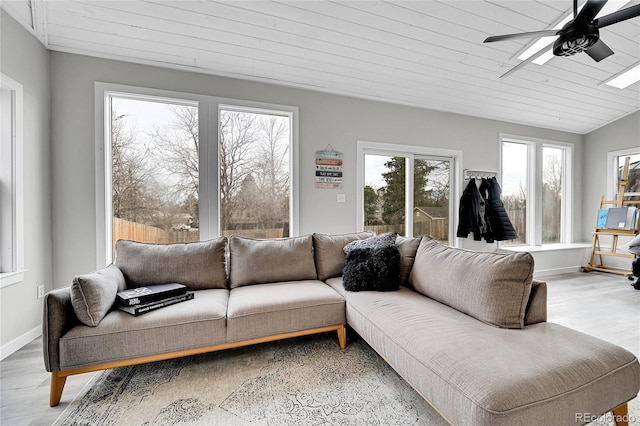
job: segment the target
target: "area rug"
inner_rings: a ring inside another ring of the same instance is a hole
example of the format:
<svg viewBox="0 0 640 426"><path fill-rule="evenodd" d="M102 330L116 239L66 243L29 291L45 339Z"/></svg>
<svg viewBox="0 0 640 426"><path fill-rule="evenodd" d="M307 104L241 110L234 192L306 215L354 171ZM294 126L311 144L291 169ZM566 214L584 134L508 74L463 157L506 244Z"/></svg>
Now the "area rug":
<svg viewBox="0 0 640 426"><path fill-rule="evenodd" d="M447 424L418 394L365 343L359 340L350 343L345 350L340 350L335 333L330 333L177 359L105 371L98 374L60 416L54 425L307 425L443 425Z"/></svg>
<svg viewBox="0 0 640 426"><path fill-rule="evenodd" d="M259 425L417 425L438 426L447 424L391 367L360 339L351 342L345 350L340 350L334 333L330 333L159 362L105 371L97 374L73 402L63 412L54 425L142 425ZM612 420L602 417L589 426L612 425Z"/></svg>

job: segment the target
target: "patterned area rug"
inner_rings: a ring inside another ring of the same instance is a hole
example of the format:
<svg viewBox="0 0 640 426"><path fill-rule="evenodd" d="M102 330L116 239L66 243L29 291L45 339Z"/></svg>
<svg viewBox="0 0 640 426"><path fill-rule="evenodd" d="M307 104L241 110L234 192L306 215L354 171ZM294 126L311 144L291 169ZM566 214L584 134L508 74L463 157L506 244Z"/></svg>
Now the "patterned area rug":
<svg viewBox="0 0 640 426"><path fill-rule="evenodd" d="M367 345L360 340L350 343L345 351L339 348L335 333L331 333L166 361L105 371L98 374L60 416L54 425L344 425L444 425L448 424Z"/></svg>
<svg viewBox="0 0 640 426"><path fill-rule="evenodd" d="M438 426L447 424L414 390L365 343L359 339L349 344L346 350L339 349L335 332L219 352L106 371L98 374L60 416L54 425L142 425L315 425L419 425ZM631 425L639 425L633 414L640 412L634 399L630 405ZM612 419L604 416L588 426L613 425Z"/></svg>

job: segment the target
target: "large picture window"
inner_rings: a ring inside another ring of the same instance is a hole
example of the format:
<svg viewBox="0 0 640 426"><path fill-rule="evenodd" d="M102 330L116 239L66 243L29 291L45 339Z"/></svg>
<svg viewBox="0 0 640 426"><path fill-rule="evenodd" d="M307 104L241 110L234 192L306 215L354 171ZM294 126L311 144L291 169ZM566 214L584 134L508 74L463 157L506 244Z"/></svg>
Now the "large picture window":
<svg viewBox="0 0 640 426"><path fill-rule="evenodd" d="M446 244L452 244L455 235L453 231L454 215L457 211L458 187L455 173L461 160L461 153L457 151L408 146L401 146L358 141L358 159L360 198L360 205L359 209L362 213L361 229L378 234L395 230L399 235L410 236L429 235Z"/></svg>
<svg viewBox="0 0 640 426"><path fill-rule="evenodd" d="M538 245L571 242L571 231L568 219L571 213L571 186L572 146L559 142L547 141L502 135L501 143L502 201L519 238L502 242L503 245Z"/></svg>
<svg viewBox="0 0 640 426"><path fill-rule="evenodd" d="M105 223L98 233L99 246L98 263L113 260L115 241L122 239L153 243L189 242L234 234L257 238L285 237L297 234L297 195L293 189L297 173L296 158L297 108L244 102L218 98L102 84L96 85L97 120L105 126L97 130L98 157L98 224Z"/></svg>

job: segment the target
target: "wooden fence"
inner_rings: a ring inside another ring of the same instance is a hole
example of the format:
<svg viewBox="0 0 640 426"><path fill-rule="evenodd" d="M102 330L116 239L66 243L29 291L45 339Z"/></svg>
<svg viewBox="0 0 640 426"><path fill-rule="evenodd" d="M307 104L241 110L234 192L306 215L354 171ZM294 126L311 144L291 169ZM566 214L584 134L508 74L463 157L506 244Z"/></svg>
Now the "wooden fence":
<svg viewBox="0 0 640 426"><path fill-rule="evenodd" d="M440 241L448 241L449 222L447 218L440 220L436 220L420 222L415 222L413 235L428 235ZM404 223L400 225L377 225L365 226L365 231L373 232L374 234L379 235L386 232L395 231L400 235L404 235L405 228Z"/></svg>

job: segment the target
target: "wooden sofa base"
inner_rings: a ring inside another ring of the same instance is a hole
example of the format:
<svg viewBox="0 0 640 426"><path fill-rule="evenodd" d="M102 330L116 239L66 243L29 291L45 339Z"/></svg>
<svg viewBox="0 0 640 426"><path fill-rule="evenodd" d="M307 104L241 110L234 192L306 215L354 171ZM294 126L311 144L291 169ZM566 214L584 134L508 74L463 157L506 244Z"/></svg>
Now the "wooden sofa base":
<svg viewBox="0 0 640 426"><path fill-rule="evenodd" d="M337 325L281 334L243 341L173 352L138 358L107 363L70 370L51 372L50 401L50 407L57 406L60 402L65 383L68 376L109 369L135 365L206 353L211 352L237 348L256 344L321 333L335 331L337 331L340 348L346 349L346 327L343 323L342 325Z"/></svg>

